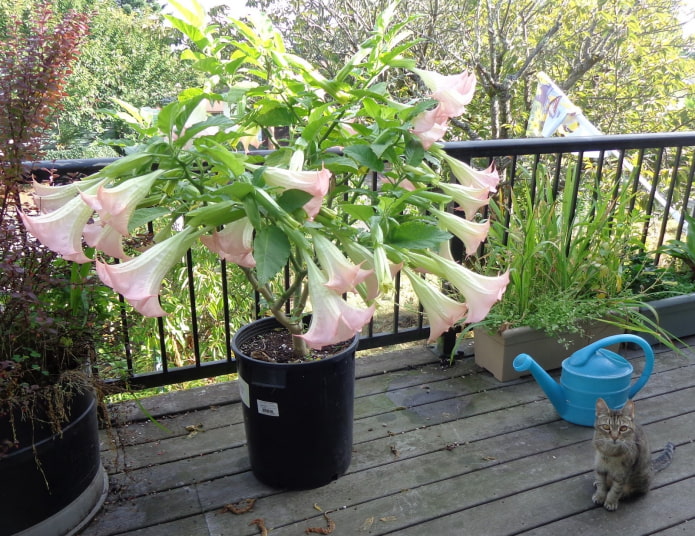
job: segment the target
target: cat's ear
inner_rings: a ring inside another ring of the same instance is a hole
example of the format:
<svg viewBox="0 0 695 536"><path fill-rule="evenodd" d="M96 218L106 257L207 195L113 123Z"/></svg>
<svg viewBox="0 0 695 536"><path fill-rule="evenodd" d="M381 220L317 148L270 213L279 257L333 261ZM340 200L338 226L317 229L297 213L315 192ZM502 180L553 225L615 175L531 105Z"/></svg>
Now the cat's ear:
<svg viewBox="0 0 695 536"><path fill-rule="evenodd" d="M606 403L602 398L598 398L596 401L596 412L597 414L601 414L608 413L609 409Z"/></svg>
<svg viewBox="0 0 695 536"><path fill-rule="evenodd" d="M625 416L629 417L630 419L634 419L635 411L634 407L634 403L632 400L628 400L624 406L622 410L622 414Z"/></svg>

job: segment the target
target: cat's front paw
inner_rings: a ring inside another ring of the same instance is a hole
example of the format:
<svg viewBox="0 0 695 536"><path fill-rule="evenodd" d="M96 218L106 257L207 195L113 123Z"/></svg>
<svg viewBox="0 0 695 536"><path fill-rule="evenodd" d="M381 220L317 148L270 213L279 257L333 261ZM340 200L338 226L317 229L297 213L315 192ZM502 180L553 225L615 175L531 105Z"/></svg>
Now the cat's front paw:
<svg viewBox="0 0 695 536"><path fill-rule="evenodd" d="M593 494L592 499L593 503L597 505L603 505L605 501L606 497L606 493L600 490L598 490Z"/></svg>
<svg viewBox="0 0 695 536"><path fill-rule="evenodd" d="M618 509L618 500L608 500L610 501L605 501L603 504L604 508L609 511L614 511Z"/></svg>

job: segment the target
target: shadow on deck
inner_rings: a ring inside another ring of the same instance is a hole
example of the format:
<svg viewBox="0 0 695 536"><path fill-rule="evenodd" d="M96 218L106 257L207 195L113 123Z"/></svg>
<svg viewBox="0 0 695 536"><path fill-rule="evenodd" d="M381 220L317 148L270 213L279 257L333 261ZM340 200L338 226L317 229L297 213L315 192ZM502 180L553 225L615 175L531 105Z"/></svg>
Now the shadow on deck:
<svg viewBox="0 0 695 536"><path fill-rule="evenodd" d="M336 535L534 535L695 534L695 444L695 354L690 346L678 354L657 349L654 374L636 397L637 417L645 426L655 450L671 440L678 446L673 464L658 475L650 494L623 504L614 514L592 505L592 429L563 422L531 377L501 384L466 357L446 369L428 348L421 346L357 359L353 462L347 475L324 487L311 491L283 492L261 485L249 471L239 396L235 382L154 397L143 402L161 426L149 422L131 403L117 408L125 423L115 430L127 446L103 454L110 473L111 490L104 509L81 534L88 536L127 534L131 536L247 536L263 534L254 520L261 519L272 536L301 535L310 527L327 529L329 517ZM236 515L224 506L252 498L257 499L251 512ZM641 371L641 353L629 351L637 370Z"/></svg>

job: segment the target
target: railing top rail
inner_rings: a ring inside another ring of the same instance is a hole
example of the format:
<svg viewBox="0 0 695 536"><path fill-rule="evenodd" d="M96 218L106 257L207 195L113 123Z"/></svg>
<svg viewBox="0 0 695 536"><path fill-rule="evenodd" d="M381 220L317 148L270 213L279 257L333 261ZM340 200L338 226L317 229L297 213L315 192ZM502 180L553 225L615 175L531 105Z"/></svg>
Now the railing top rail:
<svg viewBox="0 0 695 536"><path fill-rule="evenodd" d="M604 151L682 146L695 146L695 131L683 132L608 135L596 136L574 137L530 138L448 142L444 148L459 157L515 156L529 154L545 154L590 151ZM46 168L64 172L78 170L87 173L95 172L117 158L96 158L90 159L43 161L26 163L27 169L37 169Z"/></svg>
<svg viewBox="0 0 695 536"><path fill-rule="evenodd" d="M536 138L486 140L451 142L446 144L445 148L459 156L481 157L486 156L512 156L528 154L565 153L584 151L603 151L681 146L690 146L695 145L695 131L685 132L634 134L590 136L582 137L577 136L571 137Z"/></svg>

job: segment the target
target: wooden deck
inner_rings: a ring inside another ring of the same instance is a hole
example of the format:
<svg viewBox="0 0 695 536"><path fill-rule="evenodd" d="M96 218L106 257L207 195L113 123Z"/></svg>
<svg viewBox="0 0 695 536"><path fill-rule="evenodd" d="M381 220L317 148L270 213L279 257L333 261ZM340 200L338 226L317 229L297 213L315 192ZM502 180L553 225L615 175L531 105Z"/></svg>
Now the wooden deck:
<svg viewBox="0 0 695 536"><path fill-rule="evenodd" d="M678 354L657 350L655 372L636 398L638 415L657 450L669 440L678 445L673 464L658 475L650 494L623 504L614 514L592 504L592 429L563 422L531 377L502 384L476 366L471 358L463 358L450 368L444 368L428 348L421 346L358 359L355 410L353 462L347 475L320 489L285 493L260 484L249 471L239 397L235 382L147 399L144 404L169 432L146 420L132 404L119 407L121 418L133 421L116 429L128 447L103 453L110 473L110 493L104 509L82 534L88 536L127 534L131 536L247 536L263 534L253 520L262 519L271 536L302 535L308 527L329 527L325 514L335 525L333 535L518 535L694 535L695 527L695 354L691 347ZM253 511L236 515L224 506L255 498ZM636 369L641 370L640 352L628 352Z"/></svg>

